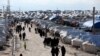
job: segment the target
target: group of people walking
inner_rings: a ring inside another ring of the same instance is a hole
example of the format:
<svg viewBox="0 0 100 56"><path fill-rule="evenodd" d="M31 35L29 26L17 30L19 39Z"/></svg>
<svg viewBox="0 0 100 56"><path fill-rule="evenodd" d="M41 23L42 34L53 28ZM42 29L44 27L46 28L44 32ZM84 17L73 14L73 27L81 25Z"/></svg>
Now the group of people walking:
<svg viewBox="0 0 100 56"><path fill-rule="evenodd" d="M26 24L25 22L23 28L21 24L19 25L17 25L16 30L17 28L16 33L18 33L19 35L20 40L25 40L26 34L25 32ZM27 26L30 33L31 31L32 24L31 23L31 27L29 27ZM28 25L28 24L27 23L27 25ZM29 25L30 25L30 24L29 23ZM19 28L19 26L20 26L20 27Z"/></svg>
<svg viewBox="0 0 100 56"><path fill-rule="evenodd" d="M31 31L32 26L33 28L32 24L30 24L24 23L24 26L22 28L22 24L17 25L16 28L16 33L20 34L19 35L19 39L22 41L23 39L24 42L24 46L23 44L25 51L26 49L26 39L25 41L26 37L27 34L25 32L26 26L28 29L30 33ZM22 52L19 56L23 56ZM30 26L31 27L28 26L29 24Z"/></svg>
<svg viewBox="0 0 100 56"><path fill-rule="evenodd" d="M60 47L55 46L57 47L53 47L52 46L51 51L52 56L58 56L60 51L59 48ZM61 55L64 56L65 56L66 52L66 50L64 46L61 46Z"/></svg>
<svg viewBox="0 0 100 56"><path fill-rule="evenodd" d="M47 33L45 29L41 29L37 27L36 29L35 27L35 31L36 35L37 33L41 36L39 37L46 37L47 35Z"/></svg>
<svg viewBox="0 0 100 56"><path fill-rule="evenodd" d="M44 29L39 28L39 24L35 29L35 33L40 35L40 37L43 37L44 35L44 42L43 40L44 47L48 46L51 47L51 55L54 56L58 56L60 52L60 48L61 50L62 56L65 56L66 50L64 46L59 46L59 34L57 33L55 33L54 38L48 37L47 33L49 32L44 28Z"/></svg>
<svg viewBox="0 0 100 56"><path fill-rule="evenodd" d="M66 50L64 46L60 46L59 43L59 39L57 38L53 38L53 39L49 37L50 38L46 37L48 38L44 38L43 44L45 45L43 46L50 46L51 48L51 52L52 56L58 56L60 51L59 49L61 49L62 56L65 56Z"/></svg>
<svg viewBox="0 0 100 56"><path fill-rule="evenodd" d="M23 33L19 33L19 37L21 41L22 39L24 42L26 35L26 33L24 31Z"/></svg>
<svg viewBox="0 0 100 56"><path fill-rule="evenodd" d="M50 46L51 47L58 46L59 42L59 40L60 39L56 38L45 37L43 42L44 46Z"/></svg>

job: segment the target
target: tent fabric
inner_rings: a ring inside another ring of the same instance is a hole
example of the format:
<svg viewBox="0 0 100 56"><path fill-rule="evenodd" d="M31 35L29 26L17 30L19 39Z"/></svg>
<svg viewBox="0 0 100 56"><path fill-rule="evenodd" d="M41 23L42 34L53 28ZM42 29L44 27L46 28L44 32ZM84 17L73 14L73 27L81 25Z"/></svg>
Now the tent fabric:
<svg viewBox="0 0 100 56"><path fill-rule="evenodd" d="M89 27L90 29L93 25L93 20L89 20L91 21L88 21L84 23L83 24L84 27ZM94 22L96 26L99 26L100 24L100 20L95 20L95 22ZM97 25L97 23L98 23L98 24Z"/></svg>
<svg viewBox="0 0 100 56"><path fill-rule="evenodd" d="M57 16L55 14L48 19L51 20Z"/></svg>
<svg viewBox="0 0 100 56"><path fill-rule="evenodd" d="M72 30L67 30L69 36L70 35L71 35L73 40L73 38L77 38L77 37L82 40L85 41L90 41L88 42L92 43L96 45L96 47L100 47L100 35L95 35L85 32L74 30L70 31ZM68 38L67 36L66 38Z"/></svg>
<svg viewBox="0 0 100 56"><path fill-rule="evenodd" d="M58 16L54 17L51 21L56 21L62 18L60 17L62 16Z"/></svg>
<svg viewBox="0 0 100 56"><path fill-rule="evenodd" d="M95 24L94 23L94 28L100 29L100 22L99 22Z"/></svg>
<svg viewBox="0 0 100 56"><path fill-rule="evenodd" d="M100 47L100 35L93 35L89 33L81 32L74 31L70 31L70 34L73 36L78 36L79 34L79 38L84 41L89 41L89 42L94 44L98 47ZM75 38L77 37L72 37ZM81 35L80 36L80 34L81 34Z"/></svg>
<svg viewBox="0 0 100 56"><path fill-rule="evenodd" d="M91 34L87 35L82 35L80 39L84 41L89 41L89 43L93 43L94 44L98 47L100 47L100 35L94 35Z"/></svg>
<svg viewBox="0 0 100 56"><path fill-rule="evenodd" d="M94 44L98 47L100 47L100 35L91 35L91 37L89 41Z"/></svg>
<svg viewBox="0 0 100 56"><path fill-rule="evenodd" d="M95 15L95 18L98 20L100 20L100 15Z"/></svg>

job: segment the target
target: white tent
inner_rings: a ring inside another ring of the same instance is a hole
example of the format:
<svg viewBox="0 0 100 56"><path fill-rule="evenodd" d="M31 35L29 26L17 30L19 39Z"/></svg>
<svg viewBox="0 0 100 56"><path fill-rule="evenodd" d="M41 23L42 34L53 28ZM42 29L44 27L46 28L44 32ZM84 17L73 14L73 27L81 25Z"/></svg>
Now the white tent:
<svg viewBox="0 0 100 56"><path fill-rule="evenodd" d="M83 23L83 26L86 27L91 28L93 25L93 20L89 20L91 21L85 21L87 22ZM95 20L94 24L100 22L100 20Z"/></svg>
<svg viewBox="0 0 100 56"><path fill-rule="evenodd" d="M56 14L52 14L54 15L50 17L49 20L51 20L56 17Z"/></svg>
<svg viewBox="0 0 100 56"><path fill-rule="evenodd" d="M83 23L83 27L90 28L93 26L93 20L88 20L90 21L85 21L87 22ZM94 25L95 24L97 23L100 22L100 15L95 15Z"/></svg>

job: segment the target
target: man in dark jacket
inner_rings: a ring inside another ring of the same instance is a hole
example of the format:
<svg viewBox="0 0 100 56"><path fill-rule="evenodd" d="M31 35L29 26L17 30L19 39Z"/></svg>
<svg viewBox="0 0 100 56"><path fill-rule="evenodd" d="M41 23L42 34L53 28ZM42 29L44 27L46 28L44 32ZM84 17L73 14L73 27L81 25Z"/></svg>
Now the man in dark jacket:
<svg viewBox="0 0 100 56"><path fill-rule="evenodd" d="M62 46L61 49L62 56L65 56L66 50L64 46Z"/></svg>
<svg viewBox="0 0 100 56"><path fill-rule="evenodd" d="M26 34L24 31L23 36L23 40L25 40Z"/></svg>
<svg viewBox="0 0 100 56"><path fill-rule="evenodd" d="M25 30L25 26L23 26L22 30L23 28L23 32Z"/></svg>
<svg viewBox="0 0 100 56"><path fill-rule="evenodd" d="M20 40L22 40L22 34L20 32L19 35Z"/></svg>
<svg viewBox="0 0 100 56"><path fill-rule="evenodd" d="M57 46L55 49L55 55L58 56L59 54L59 48Z"/></svg>
<svg viewBox="0 0 100 56"><path fill-rule="evenodd" d="M31 32L31 28L29 26L29 32Z"/></svg>
<svg viewBox="0 0 100 56"><path fill-rule="evenodd" d="M56 48L52 47L51 52L52 56L55 56L55 49Z"/></svg>
<svg viewBox="0 0 100 56"><path fill-rule="evenodd" d="M20 56L23 56L21 53Z"/></svg>

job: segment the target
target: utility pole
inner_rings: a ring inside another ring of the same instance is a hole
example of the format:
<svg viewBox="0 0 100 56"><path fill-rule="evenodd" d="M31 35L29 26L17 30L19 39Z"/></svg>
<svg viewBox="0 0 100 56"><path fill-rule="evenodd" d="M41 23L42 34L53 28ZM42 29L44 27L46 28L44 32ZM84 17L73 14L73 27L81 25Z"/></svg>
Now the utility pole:
<svg viewBox="0 0 100 56"><path fill-rule="evenodd" d="M5 16L6 27L8 27L8 24L7 23L10 16L10 0L7 0L7 4Z"/></svg>
<svg viewBox="0 0 100 56"><path fill-rule="evenodd" d="M8 0L7 3L7 12L8 20L10 15L11 17L10 8L10 0Z"/></svg>
<svg viewBox="0 0 100 56"><path fill-rule="evenodd" d="M93 7L93 26L92 30L95 35L95 26L94 28L95 20L95 7Z"/></svg>
<svg viewBox="0 0 100 56"><path fill-rule="evenodd" d="M7 0L7 4L5 16L6 27L8 30L8 21L10 14L10 2L11 1Z"/></svg>
<svg viewBox="0 0 100 56"><path fill-rule="evenodd" d="M2 12L3 14L3 18L5 18L5 7L3 5L3 11Z"/></svg>
<svg viewBox="0 0 100 56"><path fill-rule="evenodd" d="M12 56L15 56L15 47L16 49L15 45L15 41L16 33L15 35L14 30L13 32L12 43L12 49L11 47L12 52Z"/></svg>
<svg viewBox="0 0 100 56"><path fill-rule="evenodd" d="M11 15L10 6L10 0L7 0L7 6L6 11L7 9L6 14L6 24L8 27L7 22L10 21L11 17L10 19ZM13 35L12 42L12 56L16 56L14 55L15 45L15 35Z"/></svg>

